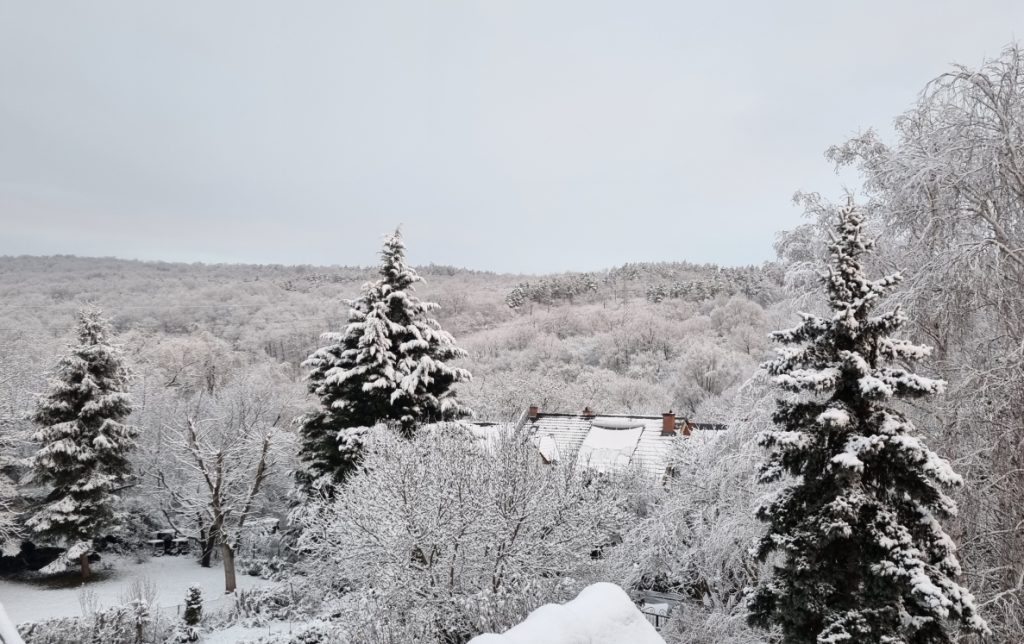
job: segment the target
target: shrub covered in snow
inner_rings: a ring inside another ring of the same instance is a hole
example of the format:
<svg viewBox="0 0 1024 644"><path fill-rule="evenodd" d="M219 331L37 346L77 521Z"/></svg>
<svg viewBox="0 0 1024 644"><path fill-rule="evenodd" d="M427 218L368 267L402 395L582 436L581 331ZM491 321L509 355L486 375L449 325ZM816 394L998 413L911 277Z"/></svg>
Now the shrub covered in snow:
<svg viewBox="0 0 1024 644"><path fill-rule="evenodd" d="M366 460L366 470L352 477L322 509L309 519L300 544L308 551L309 573L325 589L343 578L372 595L371 609L380 611L380 621L393 622L401 617L425 615L427 624L453 642L485 629L507 627L522 617L525 611L545 601L565 599L601 565L594 555L619 534L625 522L624 495L609 481L587 481L571 467L543 466L527 436L505 431L496 440L484 442L458 425L439 425L407 441L392 433L377 432Z"/></svg>
<svg viewBox="0 0 1024 644"><path fill-rule="evenodd" d="M349 640L345 627L340 624L319 621L300 626L291 633L271 635L254 640L251 644L348 644ZM374 640L364 640L369 642Z"/></svg>
<svg viewBox="0 0 1024 644"><path fill-rule="evenodd" d="M305 587L305 593L296 594L292 588L286 585L277 586L260 586L239 592L234 608L235 613L247 624L258 624L277 619L287 619L295 615L297 599L303 598L309 593L315 592L314 588Z"/></svg>
<svg viewBox="0 0 1024 644"><path fill-rule="evenodd" d="M152 611L150 605L143 600L132 600L131 602L95 612L81 618L66 618L19 625L21 634L27 644L67 644L72 642L94 644L160 644L169 636L169 624Z"/></svg>
<svg viewBox="0 0 1024 644"><path fill-rule="evenodd" d="M176 627L171 639L177 644L185 644L198 641L199 637L198 627L202 618L203 606L201 588L197 583L189 587L185 598L184 609L182 620Z"/></svg>
<svg viewBox="0 0 1024 644"><path fill-rule="evenodd" d="M668 642L740 644L762 641L763 635L746 624L745 590L771 569L758 563L749 549L764 529L753 513L772 491L758 484L757 458L760 452L755 440L758 433L771 426L772 396L766 378L752 380L739 392L727 432L697 433L678 444L673 456L673 476L666 491L647 516L633 523L624 536L623 543L609 552L610 578L626 588L680 594L683 603L672 613L663 635Z"/></svg>
<svg viewBox="0 0 1024 644"><path fill-rule="evenodd" d="M194 584L189 587L185 601L185 608L183 618L184 622L190 626L194 626L198 625L202 617L203 609L203 601L201 588L198 584Z"/></svg>

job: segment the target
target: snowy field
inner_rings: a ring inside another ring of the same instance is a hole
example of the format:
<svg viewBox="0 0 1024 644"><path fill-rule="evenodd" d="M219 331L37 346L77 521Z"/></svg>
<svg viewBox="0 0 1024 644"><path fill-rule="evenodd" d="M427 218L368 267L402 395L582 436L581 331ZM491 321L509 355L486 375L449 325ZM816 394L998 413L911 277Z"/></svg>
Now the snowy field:
<svg viewBox="0 0 1024 644"><path fill-rule="evenodd" d="M156 604L165 614L174 615L183 601L188 587L194 583L201 585L206 611L228 607L233 599L224 595L224 575L221 567L202 568L195 559L185 556L153 557L141 564L125 558L109 558L112 566L108 569L101 565L95 567L96 578L86 586L94 593L101 609L117 604L131 582L142 579L149 579L156 586ZM73 576L57 579L20 581L0 580L0 599L12 621L17 624L61 617L77 617L82 615L80 600L82 587ZM237 580L239 591L270 583L256 577L239 574Z"/></svg>

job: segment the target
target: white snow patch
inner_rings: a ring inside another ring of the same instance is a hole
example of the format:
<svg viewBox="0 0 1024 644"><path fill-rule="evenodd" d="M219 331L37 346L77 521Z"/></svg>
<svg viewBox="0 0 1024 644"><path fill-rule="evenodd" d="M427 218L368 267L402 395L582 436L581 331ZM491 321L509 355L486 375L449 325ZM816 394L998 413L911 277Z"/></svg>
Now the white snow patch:
<svg viewBox="0 0 1024 644"><path fill-rule="evenodd" d="M166 613L174 614L176 606L183 603L188 587L194 583L201 587L205 606L220 608L225 603L224 582L223 567L202 568L195 559L187 556L166 556L153 558L141 564L137 564L128 559L110 558L114 568L110 576L87 583L86 588L95 593L101 609L119 604L126 587L134 580L148 578L157 587L156 606ZM0 580L0 601L14 623L36 622L54 618L82 616L79 601L81 585L65 588L48 588L41 582ZM238 589L242 590L268 584L265 580L238 573L237 580ZM102 573L101 567L94 565L93 572Z"/></svg>
<svg viewBox="0 0 1024 644"><path fill-rule="evenodd" d="M592 427L615 430L634 429L645 425L644 421L635 419L611 418L594 418L591 422Z"/></svg>
<svg viewBox="0 0 1024 644"><path fill-rule="evenodd" d="M817 416L817 422L824 425L831 425L837 427L844 427L848 425L850 420L849 413L842 409L833 407L828 409Z"/></svg>
<svg viewBox="0 0 1024 644"><path fill-rule="evenodd" d="M257 641L266 636L292 633L300 627L301 623L295 623L271 621L262 626L247 626L236 624L222 630L215 631L202 636L199 641L202 644L237 644L250 641Z"/></svg>
<svg viewBox="0 0 1024 644"><path fill-rule="evenodd" d="M556 440L551 435L542 435L534 439L535 444L539 452L547 463L554 463L560 461L560 454Z"/></svg>
<svg viewBox="0 0 1024 644"><path fill-rule="evenodd" d="M578 452L578 467L594 469L600 472L615 471L627 468L636 449L644 429L643 427L631 429L614 430L592 427L588 433Z"/></svg>
<svg viewBox="0 0 1024 644"><path fill-rule="evenodd" d="M848 469L858 472L862 472L864 468L864 463L858 458L856 454L849 452L842 452L831 459L832 463L836 464Z"/></svg>
<svg viewBox="0 0 1024 644"><path fill-rule="evenodd" d="M574 599L562 605L548 604L532 612L525 621L501 634L483 634L471 640L471 644L666 644L622 589L611 583L598 583L587 587Z"/></svg>

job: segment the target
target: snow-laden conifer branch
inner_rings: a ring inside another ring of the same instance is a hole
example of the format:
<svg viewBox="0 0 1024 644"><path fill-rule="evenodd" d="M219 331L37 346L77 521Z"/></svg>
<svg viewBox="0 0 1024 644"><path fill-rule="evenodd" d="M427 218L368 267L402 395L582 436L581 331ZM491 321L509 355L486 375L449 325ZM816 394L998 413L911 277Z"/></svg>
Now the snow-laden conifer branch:
<svg viewBox="0 0 1024 644"><path fill-rule="evenodd" d="M907 321L898 309L874 318L869 314L881 296L900 282L896 275L872 281L865 276L859 258L874 246L863 233L863 217L854 206L841 208L830 246L831 262L823 278L832 318L803 315L802 325L772 336L785 346L775 360L764 365L777 386L794 394L777 402L776 429L761 433L758 441L770 451L760 474L763 482L775 481L787 474L794 478L788 486L759 508L758 515L769 527L756 552L763 561L776 552L781 558L774 578L762 584L750 598L751 619L756 625L780 627L787 641L827 643L951 642L954 622L974 631L987 632L970 593L955 581L960 572L954 542L945 534L939 521L956 515L955 503L943 490L963 483L947 462L930 450L904 415L885 406L889 400L942 393L945 383L913 373L903 365L928 355L928 349L888 335Z"/></svg>

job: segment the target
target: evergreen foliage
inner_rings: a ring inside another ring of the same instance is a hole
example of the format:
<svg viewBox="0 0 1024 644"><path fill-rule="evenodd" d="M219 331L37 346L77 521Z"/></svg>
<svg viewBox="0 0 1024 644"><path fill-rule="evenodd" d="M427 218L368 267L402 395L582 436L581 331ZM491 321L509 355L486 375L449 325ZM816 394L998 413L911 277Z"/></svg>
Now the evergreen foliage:
<svg viewBox="0 0 1024 644"><path fill-rule="evenodd" d="M591 293L595 293L599 290L600 285L596 277L589 273L580 273L559 277L543 278L533 283L523 282L516 285L506 296L505 301L507 306L512 309L522 308L527 302L531 302L548 305L561 301L573 302L575 298Z"/></svg>
<svg viewBox="0 0 1024 644"><path fill-rule="evenodd" d="M109 326L98 310L79 311L76 345L59 362L46 394L40 398L31 420L39 427L32 438L42 445L32 460L35 481L52 486L43 505L26 523L39 536L65 542L82 555L93 539L113 522L113 489L130 474L128 454L134 448L136 429L124 422L132 410L128 387L129 376L119 348L111 344Z"/></svg>
<svg viewBox="0 0 1024 644"><path fill-rule="evenodd" d="M194 584L189 587L186 597L183 618L186 625L191 626L196 626L201 622L203 607L203 602L200 585Z"/></svg>
<svg viewBox="0 0 1024 644"><path fill-rule="evenodd" d="M778 401L773 419L778 428L761 434L760 443L771 451L760 476L766 483L790 474L796 479L757 512L769 526L756 554L764 561L775 552L781 556L774 575L750 596L751 622L762 627L780 626L786 643L941 643L953 641L954 622L972 631L985 632L988 628L977 612L972 595L955 581L961 572L954 544L939 522L956 514L956 504L943 490L963 483L947 462L928 449L905 414L885 404L890 399L918 398L941 392L945 383L914 374L905 365L928 355L930 349L889 336L907 321L898 309L876 316L869 315L879 297L899 283L899 274L869 281L863 273L859 258L873 246L863 235L861 214L852 205L841 209L831 248L831 262L824 280L832 316L825 318L806 314L798 327L773 334L774 340L789 346L765 366L778 386L796 395Z"/></svg>
<svg viewBox="0 0 1024 644"><path fill-rule="evenodd" d="M319 409L301 418L302 456L307 465L306 475L314 478L328 475L339 482L357 466L361 457L365 428L381 423L396 423L406 437L411 436L419 423L457 419L471 413L455 399L453 384L470 380L470 373L448 363L467 355L430 315L439 305L420 301L414 294L414 285L423 279L405 263L405 250L400 230L386 238L381 254L380 279L364 285L360 297L346 302L351 308L349 322L343 333L325 333L322 339L329 343L311 355L303 364L311 368L308 390L320 400Z"/></svg>

